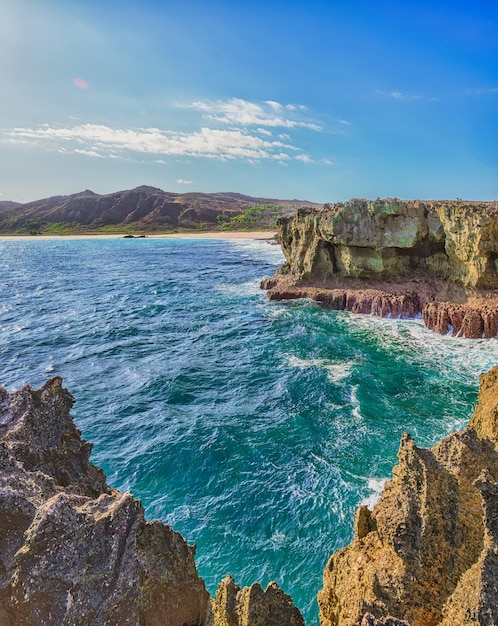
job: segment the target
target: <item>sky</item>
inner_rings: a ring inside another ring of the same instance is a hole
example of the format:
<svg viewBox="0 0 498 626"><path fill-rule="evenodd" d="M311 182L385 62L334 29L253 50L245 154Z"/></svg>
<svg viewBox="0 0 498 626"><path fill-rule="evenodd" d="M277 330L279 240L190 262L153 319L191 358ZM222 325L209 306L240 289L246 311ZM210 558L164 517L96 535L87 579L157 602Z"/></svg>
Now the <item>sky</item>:
<svg viewBox="0 0 498 626"><path fill-rule="evenodd" d="M260 197L331 202L357 197L498 200L498 2L464 1L246 0L0 0L0 200L26 201L90 189L103 194L147 184L170 192L238 192Z"/></svg>

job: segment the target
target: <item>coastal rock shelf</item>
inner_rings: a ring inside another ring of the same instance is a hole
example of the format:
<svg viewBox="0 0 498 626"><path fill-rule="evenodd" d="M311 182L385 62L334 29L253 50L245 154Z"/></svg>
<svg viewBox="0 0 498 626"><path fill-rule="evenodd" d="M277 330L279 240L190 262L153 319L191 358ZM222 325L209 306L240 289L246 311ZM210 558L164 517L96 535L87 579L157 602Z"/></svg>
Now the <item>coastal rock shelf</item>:
<svg viewBox="0 0 498 626"><path fill-rule="evenodd" d="M88 462L92 445L82 440L69 412L74 400L56 376L37 391L27 387L11 394L0 387L0 624L7 626L165 626L304 626L304 621L288 596L272 582L264 592L257 583L240 591L233 581L222 583L216 601L212 601L194 563L195 548L188 545L181 535L159 521L147 522L139 500L108 487L103 471Z"/></svg>
<svg viewBox="0 0 498 626"><path fill-rule="evenodd" d="M294 217L279 219L279 238L286 261L273 278L264 280L261 285L272 300L310 298L330 308L386 317L422 317L427 327L439 333L471 338L496 337L498 333L498 207L496 203L402 201L393 198L372 201L356 199L326 207L322 210L301 209Z"/></svg>

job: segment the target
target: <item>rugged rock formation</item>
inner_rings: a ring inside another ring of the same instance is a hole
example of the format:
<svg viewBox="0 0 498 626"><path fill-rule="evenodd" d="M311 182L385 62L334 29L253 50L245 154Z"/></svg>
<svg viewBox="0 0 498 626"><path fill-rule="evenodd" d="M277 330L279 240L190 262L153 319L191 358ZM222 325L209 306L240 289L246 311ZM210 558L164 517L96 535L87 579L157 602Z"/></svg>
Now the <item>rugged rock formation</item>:
<svg viewBox="0 0 498 626"><path fill-rule="evenodd" d="M20 229L26 232L44 230L53 225L87 231L105 226L132 227L137 230L148 231L175 229L194 229L202 225L208 225L212 228L218 226L217 216L227 219L240 214L245 210L259 204L277 204L281 207L283 215L291 214L301 207L310 203L297 200L277 200L251 197L235 193L193 193L181 194L166 192L154 187L142 186L134 189L103 195L97 194L89 190L67 196L56 196L24 204L0 202L0 233L16 232Z"/></svg>
<svg viewBox="0 0 498 626"><path fill-rule="evenodd" d="M216 626L267 626L271 624L278 624L292 626L304 626L303 618L292 602L291 598L287 595L274 583L270 583L264 591L257 582L241 590L236 584L231 576L227 576L219 585L213 605L214 619Z"/></svg>
<svg viewBox="0 0 498 626"><path fill-rule="evenodd" d="M321 211L301 208L296 216L279 220L279 237L286 262L273 278L262 282L271 299L310 297L332 308L383 316L404 317L422 315L426 325L437 332L470 337L495 337L498 333L498 204L485 203L401 201L389 198L375 201L355 200L328 206Z"/></svg>
<svg viewBox="0 0 498 626"><path fill-rule="evenodd" d="M102 471L89 462L91 445L81 439L69 413L74 398L62 387L61 378L55 377L38 390L26 387L11 395L0 387L0 624L7 626L204 626L226 626L217 615L230 612L220 597L213 605L194 564L195 548L189 546L181 536L159 521L147 522L140 502L109 487ZM236 593L238 626L259 626L264 615L266 626L301 626L300 615L288 598L273 582L264 593L258 585Z"/></svg>
<svg viewBox="0 0 498 626"><path fill-rule="evenodd" d="M321 626L358 626L366 621L366 612L380 621L386 616L407 621L413 626L496 625L498 619L498 366L490 372L482 376L478 405L466 431L452 434L429 450L418 448L408 433L403 436L399 451L399 464L394 468L392 480L386 484L380 501L371 512L367 507L360 507L355 520L355 538L349 546L337 552L331 557L324 574L324 586L319 595ZM401 623L368 621L365 623Z"/></svg>
<svg viewBox="0 0 498 626"><path fill-rule="evenodd" d="M256 583L241 590L229 575L220 583L215 600L211 600L195 568L194 551L177 532L157 521L145 522L143 507L131 496L109 488L103 472L89 462L91 445L81 439L69 413L73 400L56 376L37 391L27 387L11 395L0 387L0 624L8 626L144 626L305 626L290 598L273 582L264 590ZM408 433L403 436L392 480L386 484L380 501L372 510L361 506L355 520L354 542L331 557L324 574L324 586L319 596L321 626L489 626L498 624L498 366L481 377L478 405L466 431L454 433L429 450L418 448Z"/></svg>

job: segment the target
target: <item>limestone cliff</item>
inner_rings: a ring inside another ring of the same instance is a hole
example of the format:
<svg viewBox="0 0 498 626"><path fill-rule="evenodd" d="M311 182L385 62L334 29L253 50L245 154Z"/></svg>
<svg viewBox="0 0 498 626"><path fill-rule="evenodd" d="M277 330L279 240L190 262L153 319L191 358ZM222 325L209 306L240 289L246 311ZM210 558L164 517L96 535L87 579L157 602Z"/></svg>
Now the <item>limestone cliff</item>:
<svg viewBox="0 0 498 626"><path fill-rule="evenodd" d="M0 625L9 626L227 626L218 616L227 612L220 597L213 605L194 564L195 548L188 545L180 535L159 521L146 522L141 504L129 494L124 494L110 488L102 471L89 462L91 445L81 439L69 413L74 398L62 387L61 378L55 377L38 390L26 387L11 395L0 387ZM302 626L302 618L290 599L272 582L265 593L257 584L241 593L238 626L259 626L264 614L267 626Z"/></svg>
<svg viewBox="0 0 498 626"><path fill-rule="evenodd" d="M296 216L279 220L279 237L286 262L273 278L262 283L272 299L310 297L333 308L384 316L411 316L421 314L427 326L441 333L451 332L466 337L495 337L498 332L498 204L489 203L401 201L389 198L375 201L355 200L326 207L322 210L301 209Z"/></svg>
<svg viewBox="0 0 498 626"><path fill-rule="evenodd" d="M359 626L367 613L379 620L390 618L407 621L412 626L461 626L470 625L491 626L498 623L498 366L482 377L478 405L467 429L451 435L429 450L418 448L408 433L403 436L399 451L399 464L394 468L392 480L386 484L380 501L371 512L367 507L360 507L355 520L355 538L350 545L332 555L325 570L323 588L319 595L321 626Z"/></svg>

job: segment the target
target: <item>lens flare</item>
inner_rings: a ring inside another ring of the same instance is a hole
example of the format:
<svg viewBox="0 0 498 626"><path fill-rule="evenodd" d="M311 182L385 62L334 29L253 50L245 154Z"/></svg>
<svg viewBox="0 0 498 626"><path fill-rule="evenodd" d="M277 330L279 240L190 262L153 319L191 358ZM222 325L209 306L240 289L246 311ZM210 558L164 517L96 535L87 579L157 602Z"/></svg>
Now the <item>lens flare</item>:
<svg viewBox="0 0 498 626"><path fill-rule="evenodd" d="M76 77L78 78L73 78L73 83L77 88L82 89L84 90L88 88L88 84L85 79L80 78Z"/></svg>

